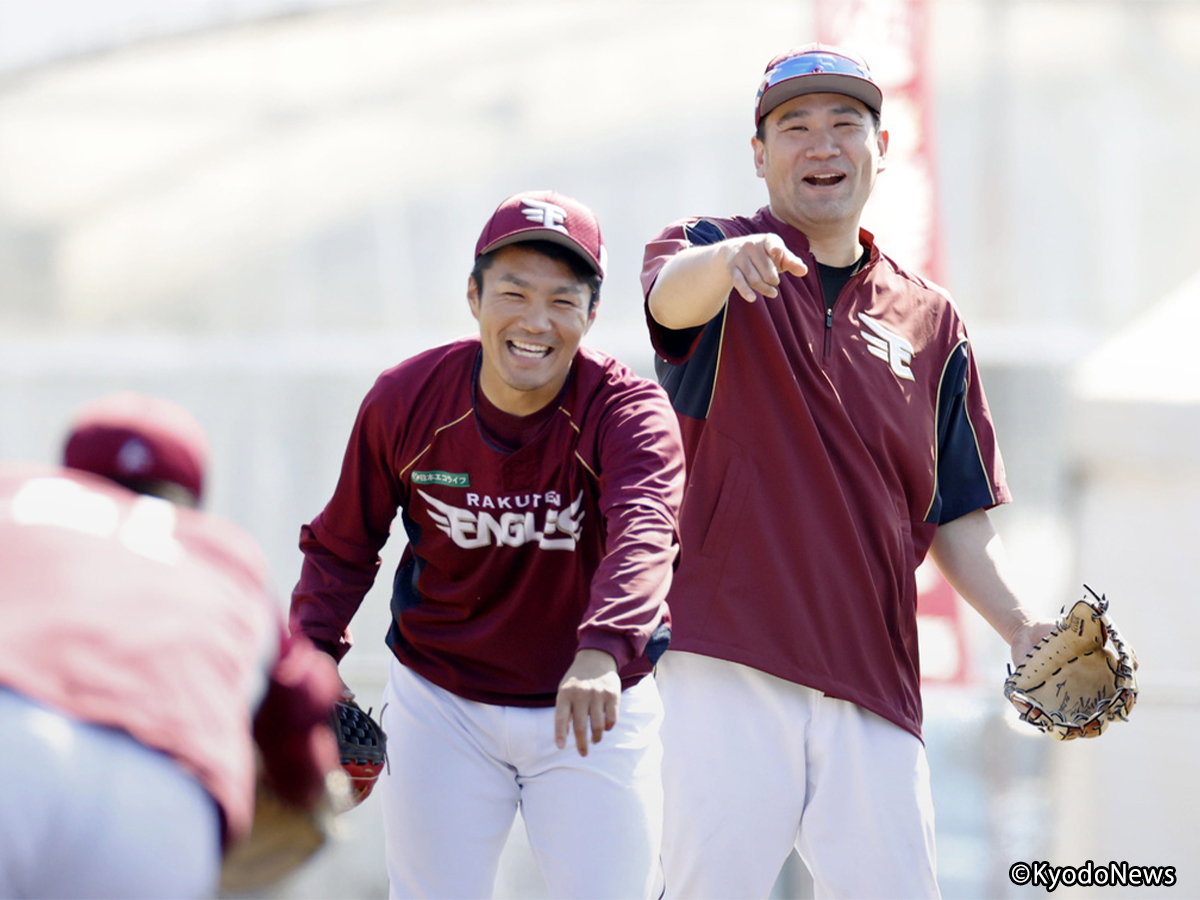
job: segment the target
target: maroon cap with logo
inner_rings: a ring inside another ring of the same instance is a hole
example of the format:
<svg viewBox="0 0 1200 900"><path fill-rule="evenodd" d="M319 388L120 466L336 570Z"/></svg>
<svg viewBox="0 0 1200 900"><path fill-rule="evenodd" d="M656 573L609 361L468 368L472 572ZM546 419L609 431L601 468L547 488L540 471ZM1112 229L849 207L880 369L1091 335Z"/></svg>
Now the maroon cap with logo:
<svg viewBox="0 0 1200 900"><path fill-rule="evenodd" d="M208 443L202 425L183 408L163 399L127 392L104 397L85 405L77 411L64 448L63 462L65 466L91 472L125 484L144 481L165 481L181 486L199 500L202 495L208 452Z"/></svg>
<svg viewBox="0 0 1200 900"><path fill-rule="evenodd" d="M565 246L580 255L599 276L604 277L606 265L606 253L595 214L582 203L553 191L532 191L513 195L502 202L485 225L476 246L475 258L499 248L523 241L546 240Z"/></svg>
<svg viewBox="0 0 1200 900"><path fill-rule="evenodd" d="M768 63L756 100L755 126L780 104L795 97L812 93L837 93L855 98L878 114L882 106L882 91L874 79L865 60L853 51L830 45L812 43L788 51L777 56Z"/></svg>

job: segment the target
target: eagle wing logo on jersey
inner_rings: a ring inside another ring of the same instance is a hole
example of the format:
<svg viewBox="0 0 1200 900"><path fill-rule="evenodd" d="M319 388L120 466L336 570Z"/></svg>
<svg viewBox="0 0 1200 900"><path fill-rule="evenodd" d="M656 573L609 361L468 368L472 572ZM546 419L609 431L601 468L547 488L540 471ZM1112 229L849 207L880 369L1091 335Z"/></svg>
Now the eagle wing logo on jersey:
<svg viewBox="0 0 1200 900"><path fill-rule="evenodd" d="M418 489L417 493L427 502L429 515L440 531L447 535L456 545L465 549L475 549L494 545L516 547L535 541L540 549L574 551L582 535L582 512L583 492L579 493L574 501L564 509L548 506L542 509L542 522L539 530L536 513L532 510L503 512L496 516L482 509L477 512L453 506L437 499Z"/></svg>
<svg viewBox="0 0 1200 900"><path fill-rule="evenodd" d="M522 210L527 219L551 229L567 234L568 231L564 224L567 217L567 212L563 207L546 201L534 199L522 199L523 206Z"/></svg>
<svg viewBox="0 0 1200 900"><path fill-rule="evenodd" d="M871 332L864 330L859 333L867 344L869 352L888 363L892 371L897 377L909 380L915 380L910 364L915 351L912 344L905 338L891 331L879 322L863 314L859 314L859 321L869 328Z"/></svg>

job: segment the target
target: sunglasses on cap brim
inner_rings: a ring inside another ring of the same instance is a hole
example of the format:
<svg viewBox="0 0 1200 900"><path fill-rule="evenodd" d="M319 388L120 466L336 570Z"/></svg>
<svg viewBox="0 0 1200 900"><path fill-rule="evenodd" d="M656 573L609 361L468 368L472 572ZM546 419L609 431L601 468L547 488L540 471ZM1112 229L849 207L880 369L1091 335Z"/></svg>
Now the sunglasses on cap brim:
<svg viewBox="0 0 1200 900"><path fill-rule="evenodd" d="M783 82L799 77L825 75L850 77L866 83L871 94L876 95L880 93L869 70L849 58L836 54L816 51L804 53L784 59L768 67L756 99L756 108L760 109L763 98L766 93ZM877 110L878 104L866 103Z"/></svg>
<svg viewBox="0 0 1200 900"><path fill-rule="evenodd" d="M809 52L786 58L768 68L764 87L768 89L783 80L794 77L813 74L838 74L856 77L869 81L873 80L870 72L849 58L836 54L820 52Z"/></svg>

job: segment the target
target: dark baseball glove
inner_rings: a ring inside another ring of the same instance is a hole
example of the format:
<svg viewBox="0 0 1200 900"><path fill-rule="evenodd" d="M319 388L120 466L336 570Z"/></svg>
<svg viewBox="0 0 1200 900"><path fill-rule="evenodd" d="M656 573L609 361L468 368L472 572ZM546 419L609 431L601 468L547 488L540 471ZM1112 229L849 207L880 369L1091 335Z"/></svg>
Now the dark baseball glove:
<svg viewBox="0 0 1200 900"><path fill-rule="evenodd" d="M381 727L370 717L370 711L365 712L352 700L343 700L336 703L331 718L331 725L338 741L342 767L350 778L353 801L355 805L362 802L371 792L386 762L386 736Z"/></svg>
<svg viewBox="0 0 1200 900"><path fill-rule="evenodd" d="M1055 629L1038 644L1015 671L1010 669L1003 691L1023 719L1058 740L1099 737L1112 721L1127 719L1137 697L1136 656L1120 636L1107 615L1108 601L1084 585L1093 599L1080 599L1068 611L1065 607Z"/></svg>

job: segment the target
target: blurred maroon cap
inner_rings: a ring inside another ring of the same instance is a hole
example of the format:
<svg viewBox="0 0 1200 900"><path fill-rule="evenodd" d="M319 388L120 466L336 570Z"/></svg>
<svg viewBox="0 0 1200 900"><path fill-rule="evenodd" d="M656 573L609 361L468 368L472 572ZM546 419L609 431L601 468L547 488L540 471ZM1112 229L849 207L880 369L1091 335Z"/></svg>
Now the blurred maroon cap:
<svg viewBox="0 0 1200 900"><path fill-rule="evenodd" d="M547 240L564 246L581 256L597 274L603 278L606 266L606 254L596 216L588 207L573 199L553 191L531 191L513 195L502 202L485 225L476 246L475 258L499 248L523 241Z"/></svg>
<svg viewBox="0 0 1200 900"><path fill-rule="evenodd" d="M65 466L94 473L122 483L161 480L176 484L190 492L197 500L201 499L209 448L203 427L190 413L170 401L128 392L98 398L77 410L64 449L63 462Z"/></svg>

